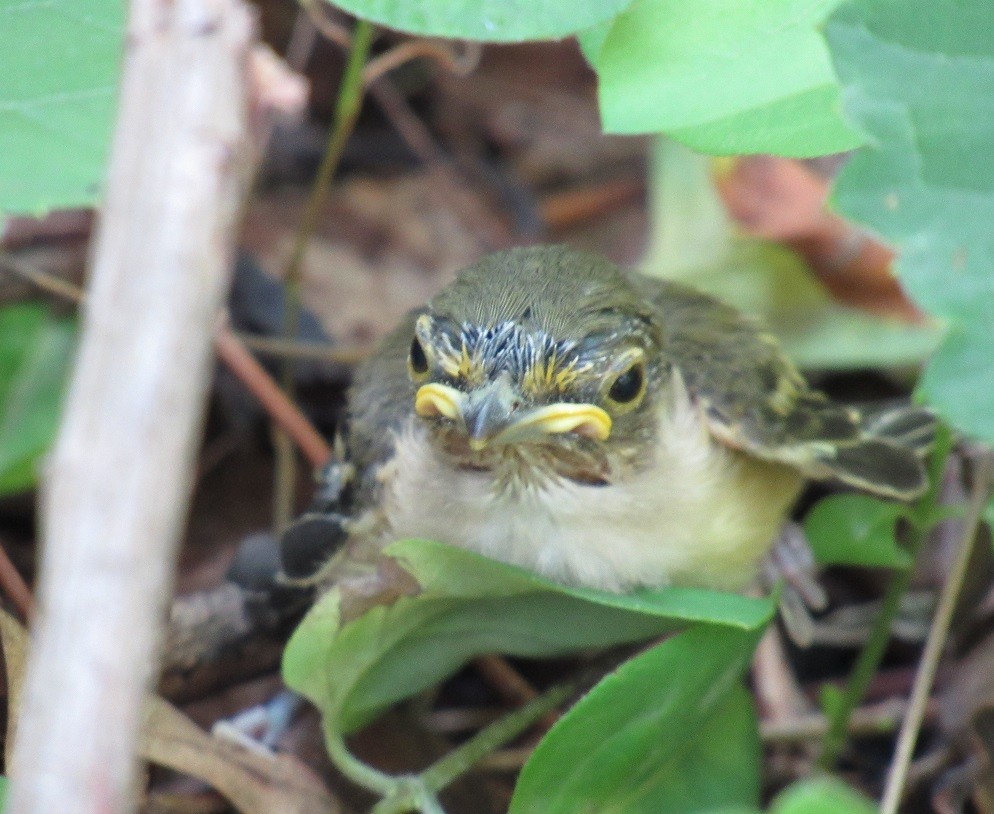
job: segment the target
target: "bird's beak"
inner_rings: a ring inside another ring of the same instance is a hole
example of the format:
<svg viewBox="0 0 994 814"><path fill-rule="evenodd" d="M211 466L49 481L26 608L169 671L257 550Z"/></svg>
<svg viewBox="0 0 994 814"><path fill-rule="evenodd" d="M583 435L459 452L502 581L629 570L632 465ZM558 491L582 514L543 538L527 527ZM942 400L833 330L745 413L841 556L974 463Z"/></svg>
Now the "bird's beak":
<svg viewBox="0 0 994 814"><path fill-rule="evenodd" d="M507 375L503 374L487 385L469 393L464 393L450 386L434 383L424 385L416 392L415 411L424 418L441 416L462 423L466 430L471 448L477 451L495 443L504 444L537 439L546 435L571 433L603 441L610 436L612 422L610 416L602 409L592 404L563 402L530 409L519 408L520 399Z"/></svg>

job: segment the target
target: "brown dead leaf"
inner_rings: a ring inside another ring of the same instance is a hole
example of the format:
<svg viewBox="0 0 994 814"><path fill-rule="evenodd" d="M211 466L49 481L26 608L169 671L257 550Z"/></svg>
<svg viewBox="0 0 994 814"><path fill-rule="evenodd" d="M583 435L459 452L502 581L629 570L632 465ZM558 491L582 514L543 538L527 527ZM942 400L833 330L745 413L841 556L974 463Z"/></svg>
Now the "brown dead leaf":
<svg viewBox="0 0 994 814"><path fill-rule="evenodd" d="M922 315L903 293L892 271L893 252L861 229L827 210L825 205L831 180L818 175L801 162L769 156L748 156L731 162L716 177L717 187L731 215L748 234L786 244L802 255L822 282L839 301L878 314L894 316L911 321L921 321Z"/></svg>
<svg viewBox="0 0 994 814"><path fill-rule="evenodd" d="M257 752L230 741L208 735L177 709L159 697L152 696L146 701L140 748L140 753L145 759L203 780L223 794L244 814L339 814L341 807L309 769L289 755L272 755L261 751Z"/></svg>
<svg viewBox="0 0 994 814"><path fill-rule="evenodd" d="M244 814L341 814L341 806L312 772L292 756L271 754L262 750L254 751L233 742L207 734L176 708L158 696L149 696L146 702L140 736L139 755L144 759L202 780L220 792ZM29 638L26 630L13 616L0 609L0 640L3 648L8 688L8 723L6 739L6 758L8 765L15 738L24 672L29 650Z"/></svg>
<svg viewBox="0 0 994 814"><path fill-rule="evenodd" d="M7 701L8 712L5 745L5 765L10 766L21 706L24 674L29 648L29 638L26 630L18 620L4 610L0 610L0 641L3 649L8 696Z"/></svg>

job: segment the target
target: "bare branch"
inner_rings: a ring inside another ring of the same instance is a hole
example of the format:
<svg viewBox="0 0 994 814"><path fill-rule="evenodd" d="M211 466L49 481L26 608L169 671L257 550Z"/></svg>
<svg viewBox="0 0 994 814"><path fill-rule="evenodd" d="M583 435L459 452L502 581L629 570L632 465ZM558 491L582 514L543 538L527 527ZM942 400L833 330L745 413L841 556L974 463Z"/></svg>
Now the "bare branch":
<svg viewBox="0 0 994 814"><path fill-rule="evenodd" d="M132 810L135 799L135 758L142 707L151 676L189 492L210 369L213 326L227 286L236 219L252 165L250 51L254 33L253 18L242 0L132 0L121 99L114 138L106 200L93 252L82 345L43 495L44 546L36 630L13 765L10 813L121 812Z"/></svg>

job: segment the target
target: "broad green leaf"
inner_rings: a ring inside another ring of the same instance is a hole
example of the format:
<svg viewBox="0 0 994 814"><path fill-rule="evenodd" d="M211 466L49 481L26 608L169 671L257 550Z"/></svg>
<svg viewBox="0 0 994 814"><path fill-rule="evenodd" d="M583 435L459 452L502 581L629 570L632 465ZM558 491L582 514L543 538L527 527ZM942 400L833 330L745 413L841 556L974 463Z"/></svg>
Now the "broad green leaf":
<svg viewBox="0 0 994 814"><path fill-rule="evenodd" d="M946 337L920 380L920 393L960 430L994 442L994 381L991 345L994 308L994 167L988 159L994 149L994 3L966 3L943 0L915 7L892 0L860 0L842 7L828 22L827 35L835 65L844 86L845 111L867 137L867 145L852 157L838 179L833 199L842 213L869 226L899 247L898 270L905 288L920 307L947 324Z"/></svg>
<svg viewBox="0 0 994 814"><path fill-rule="evenodd" d="M9 781L8 777L4 775L0 775L0 811L2 811L6 803L7 795L8 795Z"/></svg>
<svg viewBox="0 0 994 814"><path fill-rule="evenodd" d="M760 746L752 699L739 683L758 639L758 633L700 624L634 658L601 681L551 729L523 768L512 800L510 814L568 814L579 811L634 814L668 811L689 813L758 805Z"/></svg>
<svg viewBox="0 0 994 814"><path fill-rule="evenodd" d="M475 655L493 652L530 657L554 656L582 649L641 640L697 622L709 622L751 632L764 626L774 610L771 601L695 589L663 589L622 595L563 587L522 570L452 547L425 541L403 541L388 547L387 554L416 579L422 590L417 596L400 598L388 606L378 606L346 625L339 624L340 595L333 589L315 605L296 630L285 651L283 670L286 682L320 707L330 732L353 731L390 704L438 683Z"/></svg>
<svg viewBox="0 0 994 814"><path fill-rule="evenodd" d="M112 124L124 30L124 5L118 0L54 0L50 2L23 2L19 0L0 0L0 28L3 32L3 58L0 62L0 197L0 215L18 213L37 215L51 209L89 206L99 197Z"/></svg>
<svg viewBox="0 0 994 814"><path fill-rule="evenodd" d="M938 337L934 328L909 325L837 304L797 254L783 247L737 234L714 189L708 159L662 138L655 147L652 212L653 241L641 266L646 273L680 280L716 296L749 314L757 315L779 337L787 353L801 368L821 370L903 366L921 363L934 348Z"/></svg>
<svg viewBox="0 0 994 814"><path fill-rule="evenodd" d="M39 461L52 442L59 419L63 389L73 355L75 335L74 325L70 320L53 318L45 307L33 304L17 304L0 308L0 495L32 487L36 481Z"/></svg>
<svg viewBox="0 0 994 814"><path fill-rule="evenodd" d="M797 782L780 793L775 799L769 810L769 814L876 814L877 808L870 800L840 780L830 777L818 777Z"/></svg>
<svg viewBox="0 0 994 814"><path fill-rule="evenodd" d="M767 152L793 156L810 156L850 149L861 143L859 135L842 119L839 91L826 48L816 29L839 0L701 0L692 4L676 0L639 0L615 19L605 37L602 27L580 33L581 46L598 73L600 110L605 130L618 133L664 132L695 149L716 154Z"/></svg>
<svg viewBox="0 0 994 814"><path fill-rule="evenodd" d="M905 568L910 566L911 559L908 553L899 546L895 538L895 523L907 510L900 504L858 494L846 494L826 497L813 507L804 520L805 534L818 562L823 565L840 564L872 567Z"/></svg>
<svg viewBox="0 0 994 814"><path fill-rule="evenodd" d="M547 39L559 39L612 18L628 6L633 0L587 0L579 4L571 0L452 0L443 4L432 0L328 0L333 4L358 17L392 28L419 35L496 42L512 42Z"/></svg>

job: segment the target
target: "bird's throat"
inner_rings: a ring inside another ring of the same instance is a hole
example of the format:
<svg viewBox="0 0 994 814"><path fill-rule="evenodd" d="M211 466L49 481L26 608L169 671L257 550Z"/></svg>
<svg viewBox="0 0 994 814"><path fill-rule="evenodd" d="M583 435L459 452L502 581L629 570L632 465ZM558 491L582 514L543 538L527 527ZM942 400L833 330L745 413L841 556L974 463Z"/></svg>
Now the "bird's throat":
<svg viewBox="0 0 994 814"><path fill-rule="evenodd" d="M491 473L495 490L503 492L514 492L539 489L547 485L567 480L586 485L605 485L611 482L611 465L602 455L556 443L521 443L473 449L463 437L453 433L449 436L437 439L445 456L454 467L466 471Z"/></svg>

